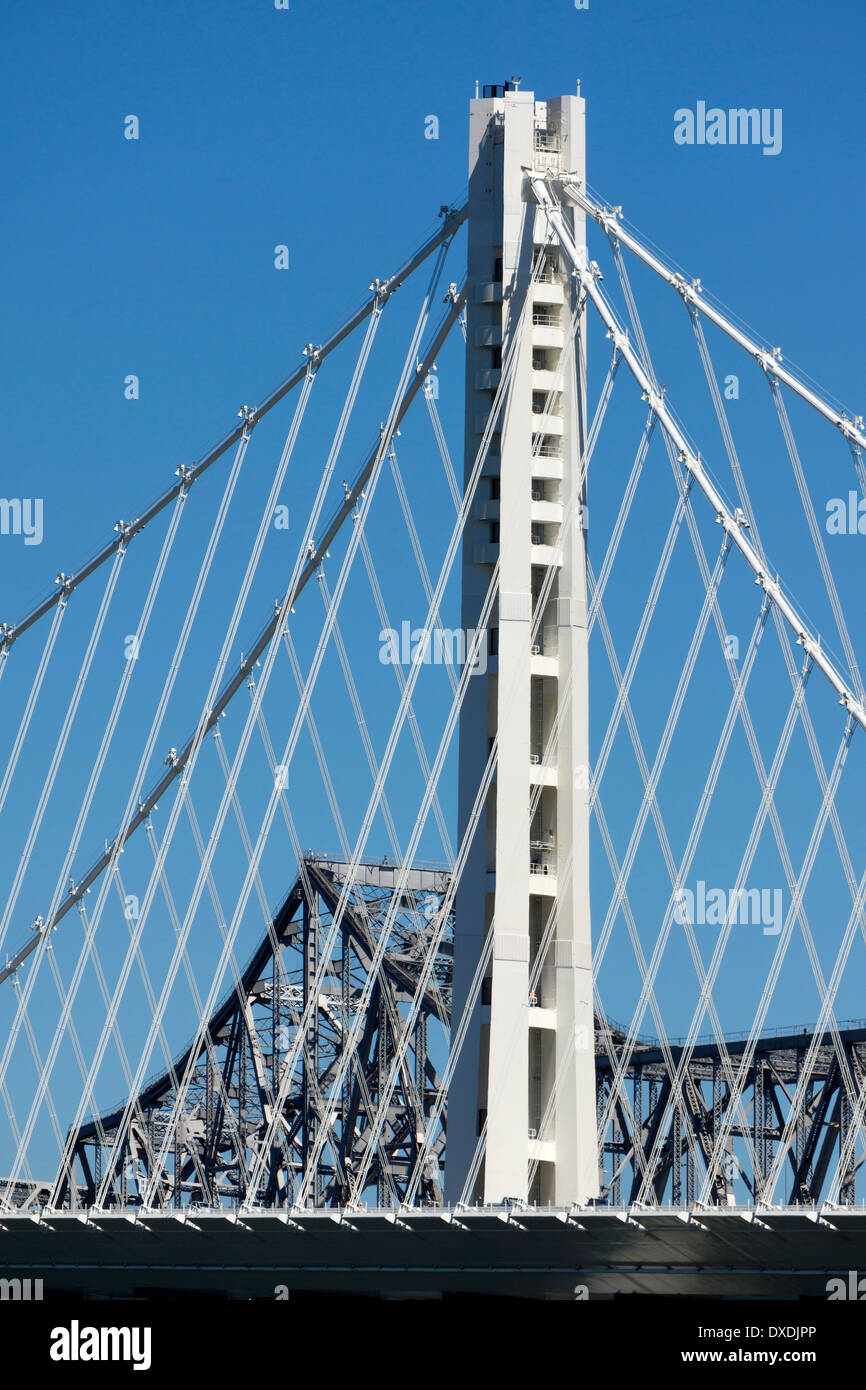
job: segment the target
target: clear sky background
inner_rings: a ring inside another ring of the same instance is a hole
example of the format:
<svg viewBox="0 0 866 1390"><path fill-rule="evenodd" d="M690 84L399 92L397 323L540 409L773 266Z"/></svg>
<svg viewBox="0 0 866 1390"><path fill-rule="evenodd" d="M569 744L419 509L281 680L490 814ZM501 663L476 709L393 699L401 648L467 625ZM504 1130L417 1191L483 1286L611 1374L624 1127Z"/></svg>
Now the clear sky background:
<svg viewBox="0 0 866 1390"><path fill-rule="evenodd" d="M44 500L42 545L0 536L0 621L12 621L99 545L119 517L130 518L233 425L239 405L260 400L364 295L372 277L388 275L465 189L468 102L476 85L518 77L541 98L581 90L587 100L589 182L671 256L856 413L865 406L864 353L863 7L855 0L704 4L594 0L582 11L567 0L506 0L498 5L292 2L284 12L265 0L67 6L52 2L7 13L1 50L4 304L0 336L3 431L0 495ZM787 583L838 653L795 491L757 369L732 414L764 539ZM52 888L81 786L147 582L142 570L110 618L93 697L47 824L58 838L37 855L5 945L16 946ZM261 625L290 568L351 366L351 359L315 388L310 447L300 451L283 496L293 515L289 541L271 540L239 642ZM266 447L229 524L198 651L212 662L289 417L285 414ZM757 147L682 147L673 140L676 109L706 105L782 109L782 152L769 158ZM658 517L654 481L634 543L635 569L610 591L624 660L655 559L674 499L666 457L657 447ZM116 823L165 667L143 663L126 733L76 862L88 863ZM316 704L321 736L345 782L346 825L356 834L370 785L337 665ZM432 568L454 514L424 418L399 444ZM81 644L46 695L46 724L34 724L35 760L10 794L12 825L0 839L4 876L15 869ZM394 310L399 332L371 373L369 395L334 478L351 477L388 403L422 286ZM757 786L745 760L721 798L725 815L710 837L719 854L691 876L729 884L754 812ZM629 387L631 407L598 460L596 569L643 416ZM726 1027L749 1027L775 943L753 927L722 990ZM168 652L227 473L227 459L201 487L192 537L158 626ZM400 593L410 556L391 498L377 537L377 564L397 620L424 621L421 588ZM808 437L803 456L818 514L856 483L843 442L828 428ZM681 344L661 316L655 339L675 404L687 423L700 388L686 318L674 304ZM340 848L309 748L300 752L293 807L302 844ZM862 536L827 542L858 652L864 651ZM703 776L729 688L722 665L698 688L716 720L702 725L700 706L676 768ZM694 970L681 941L662 979L670 1033L687 1030L695 997ZM440 362L442 414L459 474L462 468L461 346L452 342ZM844 921L845 891L828 864L815 909L828 972ZM606 962L610 1013L629 1018L637 979L624 934ZM806 847L817 806L814 777L784 787L796 864ZM622 854L640 791L625 749L607 810ZM801 961L770 1021L806 1021L818 1014L814 982ZM657 855L639 868L641 924L650 950L665 892ZM379 621L368 599L349 618L359 669L375 677ZM29 637L20 680L4 679L6 744L10 747L39 647ZM158 758L194 726L195 672L168 719ZM640 696L651 754L670 702L670 689L650 682ZM394 781L394 809L405 845L420 795L417 772ZM845 809L855 873L864 867L859 761ZM781 719L784 684L764 690L762 748L769 763ZM266 864L266 896L275 903L295 874L285 845ZM674 793L667 808L678 853L699 786L689 801ZM598 924L607 910L610 877L596 845L593 912ZM376 750L383 748L396 696L389 686L390 705L369 713ZM863 1014L861 961L838 1015ZM190 1032L189 1002L179 1002L168 1036L177 1048ZM604 732L611 685L599 672L595 749ZM263 927L251 914L239 935L238 958L248 955ZM435 751L443 688L421 704L433 720L427 746ZM826 700L826 759L839 740L838 710ZM207 827L216 785L204 772L199 812ZM740 594L744 646L754 617L754 591ZM785 885L770 855L751 882ZM461 274L462 239L435 299ZM722 343L717 370L748 372ZM661 637L648 666L656 672L675 646ZM442 799L454 827L453 759ZM169 934L154 909L152 941L159 976L159 933ZM228 884L241 856L237 846L221 860ZM651 314L662 296L636 273ZM274 269L274 246L289 247L290 269ZM139 377L140 399L124 399L125 377ZM424 836L426 858L444 857L435 835ZM80 937L71 933L63 968L70 973ZM139 117L140 139L123 138L128 115ZM706 447L722 481L718 435ZM162 531L138 547L152 562ZM380 822L369 849L390 848ZM307 659L316 635L298 623ZM710 523L704 539L714 559L719 540ZM698 580L684 560L682 590ZM124 1089L115 1070L106 1099ZM424 138L435 115L439 139Z"/></svg>

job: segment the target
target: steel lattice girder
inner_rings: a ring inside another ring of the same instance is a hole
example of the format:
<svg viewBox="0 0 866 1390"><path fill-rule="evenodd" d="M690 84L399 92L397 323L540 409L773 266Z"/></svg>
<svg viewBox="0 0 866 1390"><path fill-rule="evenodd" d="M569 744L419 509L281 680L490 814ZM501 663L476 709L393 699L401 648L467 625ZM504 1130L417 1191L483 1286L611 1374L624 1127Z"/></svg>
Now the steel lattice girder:
<svg viewBox="0 0 866 1390"><path fill-rule="evenodd" d="M53 1206L90 1205L110 1171L108 1206L138 1205L163 1148L171 1155L158 1174L154 1198L158 1207L249 1201L267 1206L292 1205L323 1123L330 1127L310 1185L309 1200L314 1206L337 1206L346 1200L351 1177L365 1155L368 1130L391 1070L408 1002L413 998L450 876L443 870L413 870L398 902L394 894L395 869L386 863L358 865L314 1011L290 1078L285 1077L286 1058L296 1041L327 935L343 891L347 867L339 861L309 858L239 980L209 1021L196 1057L181 1119L169 1137L167 1130L179 1084L193 1055L190 1047L137 1095L127 1132L120 1134L123 1105L80 1126L72 1146L75 1181L59 1173L51 1200ZM401 1199L431 1113L441 1097L441 1084L430 1049L446 1054L450 1019L452 932L447 922L370 1167L368 1183L382 1203ZM344 1053L344 1045L388 910L393 912L392 928L341 1095L328 1107L327 1099ZM444 1119L439 1125L418 1194L421 1202L442 1201L441 1169L445 1140ZM282 1084L279 1123L255 1194L247 1189Z"/></svg>
<svg viewBox="0 0 866 1390"><path fill-rule="evenodd" d="M712 1173L711 1200L719 1204L734 1202L734 1181L739 1176L754 1201L773 1200L766 1184L787 1124L790 1137L784 1152L787 1187L779 1177L778 1196L792 1205L815 1204L827 1196L826 1185L851 1129L851 1108L831 1034L823 1035L802 1101L792 1114L796 1088L815 1034L805 1029L759 1038L741 1081L740 1066L749 1045L746 1038L725 1040L725 1048L742 1095L731 1122L731 1095L716 1042L695 1046L682 1078L681 1096L675 1100L668 1062L657 1044L646 1039L634 1045L626 1075L631 1113L618 1096L604 1139L603 1197L617 1205L637 1200L642 1188L645 1200L687 1205L694 1201L696 1177L701 1182L712 1159L716 1136L725 1122L730 1127L723 1158ZM613 1065L626 1043L625 1031L609 1022L596 1056L599 1114L608 1102L613 1081ZM866 1073L866 1023L840 1030L840 1042L858 1092ZM856 1196L856 1175L863 1161L863 1145L853 1147L839 1180L838 1202L853 1206ZM674 1068L679 1068L685 1048L673 1043L669 1051Z"/></svg>
<svg viewBox="0 0 866 1390"><path fill-rule="evenodd" d="M247 1183L272 1113L287 1054L296 1040L323 944L344 890L346 864L310 856L241 977L240 989L227 995L207 1025L184 1110L155 1190L159 1207L251 1201L266 1207L290 1206L309 1167L343 1051L343 1034L353 1017L388 910L395 920L341 1094L327 1111L328 1134L309 1184L310 1205L335 1208L346 1201L353 1174L365 1158L371 1121L392 1067L407 1003L413 998L449 878L446 870L411 870L402 897L395 902L396 868L385 861L357 866L329 963L330 981L322 991L281 1104L280 1127L255 1195ZM637 1200L688 1206L713 1159L715 1139L728 1114L731 1095L716 1042L694 1046L677 1101L665 1053L653 1039L633 1040L623 1082L601 1142L603 1200L616 1205ZM165 1141L177 1085L190 1059L190 1048L137 1096L128 1133L119 1136L123 1105L80 1126L74 1142L75 1183L62 1173L51 1186L19 1184L16 1206L89 1206L110 1170L108 1206L136 1206ZM431 1113L442 1100L442 1083L431 1057L431 1028L445 1057L450 1028L452 937L448 922L369 1170L368 1190L382 1206L401 1202ZM738 1175L753 1200L761 1200L814 1034L804 1029L759 1039L743 1082L738 1118L712 1175L711 1200L721 1206L732 1201ZM830 1034L822 1039L785 1154L790 1205L818 1203L851 1127L851 1108ZM595 1045L600 1115L608 1101L615 1067L629 1044L626 1029L597 1017ZM440 1203L445 1158L445 1110L418 1193L419 1204ZM866 1076L866 1024L841 1031L840 1040L857 1088ZM853 1151L839 1182L839 1201L853 1205L863 1149ZM746 1039L728 1039L724 1045L736 1074L748 1045ZM678 1068L684 1048L672 1043L670 1061Z"/></svg>

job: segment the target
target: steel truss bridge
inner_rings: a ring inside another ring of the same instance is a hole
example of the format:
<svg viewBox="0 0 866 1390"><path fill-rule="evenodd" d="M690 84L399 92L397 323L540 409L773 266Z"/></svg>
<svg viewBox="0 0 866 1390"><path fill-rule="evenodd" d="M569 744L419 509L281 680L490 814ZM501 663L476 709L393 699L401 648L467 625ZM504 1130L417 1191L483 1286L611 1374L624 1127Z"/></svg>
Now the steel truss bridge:
<svg viewBox="0 0 866 1390"><path fill-rule="evenodd" d="M242 1203L280 1091L282 1062L301 1028L315 986L323 934L338 910L345 865L308 858L268 934L210 1020L192 1063L189 1049L136 1096L133 1123L123 1129L124 1104L82 1126L75 1137L72 1169L86 1174L85 1185L73 1192L66 1175L51 1198L52 1205L91 1207L108 1174L107 1207L134 1207L154 1173L154 1158L168 1143L169 1163L156 1176L157 1206L175 1208ZM383 1097L402 1027L400 1005L413 1000L436 917L426 918L416 903L442 897L443 871L414 870L404 888L357 1046L348 1052L346 1043L388 910L394 908L394 870L373 863L354 876L350 901L341 918L337 952L331 961L332 982L319 989L301 1046L303 1065L297 1086L282 1098L281 1120L290 1162L281 1144L273 1144L260 1180L260 1202L268 1208L291 1206L296 1182L316 1164L312 1206L344 1206L352 1177L364 1155L377 1105ZM421 1004L370 1171L380 1205L401 1204L423 1132L433 1111L444 1115L445 1096L428 1048L428 1027L450 1027L450 939L441 937L430 982L420 991ZM443 1122L427 1161L419 1196L428 1205L443 1201L439 1166L445 1139ZM325 1099L342 1058L351 1060L337 1107L326 1109ZM194 1065L181 1119L172 1119L178 1085L188 1066ZM315 1138L325 1124L336 1138L327 1156L315 1159Z"/></svg>
<svg viewBox="0 0 866 1390"><path fill-rule="evenodd" d="M204 454L20 618L0 624L0 673L7 755L0 771L3 893L0 897L0 1264L5 1269L68 1267L87 1288L173 1286L180 1265L203 1290L232 1267L232 1287L253 1292L281 1269L293 1287L395 1287L566 1291L583 1278L598 1292L687 1291L700 1268L708 1292L812 1292L863 1237L861 1170L866 1152L866 1022L836 1018L861 1012L866 922L862 813L866 703L856 652L864 640L821 515L815 459L835 492L866 497L863 418L843 409L626 223L568 161L565 116L506 87L486 89L478 149L521 204L519 223L479 274L477 186L328 339L307 344L299 365ZM581 943L562 934L563 905L593 864L589 1038L576 1022L563 1043L559 971L579 971ZM557 1127L574 1067L581 1069L579 1141L592 1149L590 1191L567 1203L553 1199L566 1158ZM528 807L512 794L506 676L514 625L522 624ZM741 442L713 353L764 388L772 426L749 415ZM505 1122L519 1125L521 1191L485 1203ZM363 393L368 362L392 319L401 336L390 399ZM531 492L513 524L506 459L523 400ZM688 364L639 314L639 275L652 314L665 298L697 351ZM525 854L526 942L503 929L501 884ZM466 377L466 464L461 481L449 441L448 382ZM590 511L584 605L560 586ZM587 859L559 804L572 780L584 795ZM714 921L693 911L707 881L733 885ZM758 882L780 896L774 921L743 917ZM509 120L527 124L530 158L509 175ZM510 567L522 527L532 587L517 593ZM373 440L352 472L345 458L364 410ZM591 687L586 767L566 722L585 709ZM515 979L521 1030L511 1042L500 1004ZM286 495L297 517L278 555L274 517ZM466 714L483 678L499 723ZM568 627L586 635L590 672L567 656ZM501 848L506 811L523 837L513 856ZM340 847L328 856L302 847L327 829ZM461 904L474 883L482 917L468 928ZM470 274L451 271L468 221ZM755 454L780 466L771 485L754 476ZM463 628L453 585L463 566ZM467 607L469 569L484 580ZM457 841L451 789L461 777ZM812 1022L781 1027L789 1007ZM323 388L332 355L344 372ZM263 435L264 475L250 462Z"/></svg>

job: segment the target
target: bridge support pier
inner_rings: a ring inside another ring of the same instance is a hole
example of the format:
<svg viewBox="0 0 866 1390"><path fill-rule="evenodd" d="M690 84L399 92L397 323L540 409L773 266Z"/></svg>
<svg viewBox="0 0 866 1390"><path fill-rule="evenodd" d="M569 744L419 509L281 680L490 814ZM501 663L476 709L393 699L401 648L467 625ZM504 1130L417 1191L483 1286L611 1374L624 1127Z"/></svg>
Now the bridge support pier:
<svg viewBox="0 0 866 1390"><path fill-rule="evenodd" d="M486 670L472 678L460 721L459 828L463 839L493 741L498 738L498 767L456 897L453 1025L467 1006L485 947L491 951L449 1095L447 1184L449 1200L584 1202L598 1193L598 1176L589 890L586 512L582 465L586 428L583 324L573 283L533 196L527 170L548 167L584 178L584 102L579 96L540 101L510 85L489 88L471 103L467 313L466 480L470 478L503 375L506 379L463 548L463 623L467 632L476 627L494 567L499 564L498 604L491 622ZM574 213L573 234L584 244L584 217Z"/></svg>

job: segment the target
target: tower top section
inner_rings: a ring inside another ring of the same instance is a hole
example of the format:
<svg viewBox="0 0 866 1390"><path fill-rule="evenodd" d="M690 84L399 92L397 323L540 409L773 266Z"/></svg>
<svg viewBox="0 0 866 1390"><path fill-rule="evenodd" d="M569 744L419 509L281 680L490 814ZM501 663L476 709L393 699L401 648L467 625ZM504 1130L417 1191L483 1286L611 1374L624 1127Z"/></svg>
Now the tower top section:
<svg viewBox="0 0 866 1390"><path fill-rule="evenodd" d="M510 146L512 158L505 161L512 164L519 149L518 164L523 170L531 167L582 179L584 175L585 147L585 100L578 94L562 96L542 100L531 90L521 90L519 77L500 84L484 84L481 96L476 83L476 94L470 103L470 173L477 163L482 147L488 150L482 165L487 168L491 146L506 144ZM506 187L514 187L507 177L503 181Z"/></svg>

